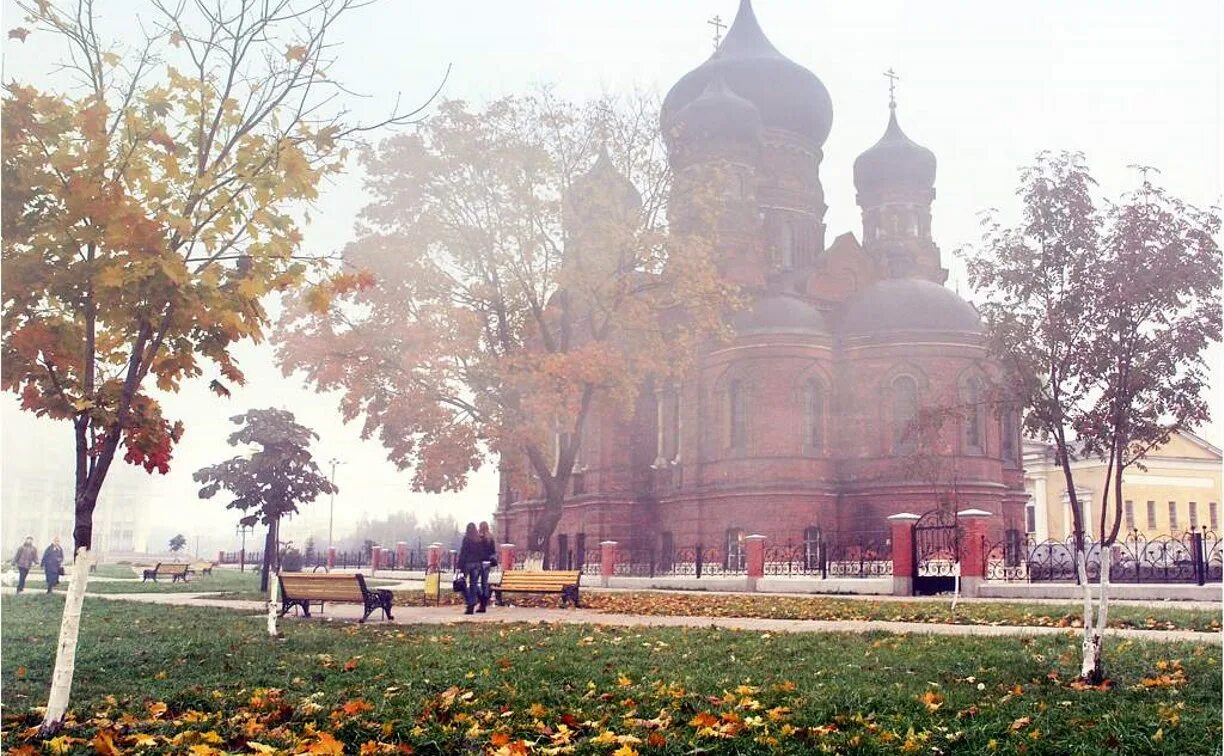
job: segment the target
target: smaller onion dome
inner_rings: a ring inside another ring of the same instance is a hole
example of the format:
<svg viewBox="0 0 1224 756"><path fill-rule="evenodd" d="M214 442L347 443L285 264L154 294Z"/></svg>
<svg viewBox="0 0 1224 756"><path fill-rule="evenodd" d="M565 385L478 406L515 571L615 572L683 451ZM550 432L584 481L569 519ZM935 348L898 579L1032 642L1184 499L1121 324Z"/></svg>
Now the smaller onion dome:
<svg viewBox="0 0 1224 756"><path fill-rule="evenodd" d="M830 332L823 314L814 307L797 297L782 293L765 294L757 299L746 309L735 314L732 320L732 325L738 335L767 334L777 334L781 333L828 336Z"/></svg>
<svg viewBox="0 0 1224 756"><path fill-rule="evenodd" d="M944 286L924 279L908 278L882 280L860 292L845 305L839 325L840 334L845 337L881 337L893 334L921 332L937 332L949 336L965 336L977 341L983 332L980 316L973 306Z"/></svg>
<svg viewBox="0 0 1224 756"><path fill-rule="evenodd" d="M587 219L604 214L610 214L621 219L631 217L643 207L641 195L631 181L614 166L605 148L601 148L599 156L591 170L574 180L565 195L566 212L575 220Z"/></svg>
<svg viewBox="0 0 1224 756"><path fill-rule="evenodd" d="M752 102L735 94L728 86L721 75L715 75L698 98L690 102L678 111L662 131L670 147L681 141L699 140L724 141L736 143L758 144L763 137L764 126L760 112Z"/></svg>
<svg viewBox="0 0 1224 756"><path fill-rule="evenodd" d="M859 194L873 194L890 189L913 190L930 190L934 186L936 170L936 159L934 153L909 139L898 125L895 104L890 106L889 122L883 137L873 146L861 154L854 163L854 183Z"/></svg>

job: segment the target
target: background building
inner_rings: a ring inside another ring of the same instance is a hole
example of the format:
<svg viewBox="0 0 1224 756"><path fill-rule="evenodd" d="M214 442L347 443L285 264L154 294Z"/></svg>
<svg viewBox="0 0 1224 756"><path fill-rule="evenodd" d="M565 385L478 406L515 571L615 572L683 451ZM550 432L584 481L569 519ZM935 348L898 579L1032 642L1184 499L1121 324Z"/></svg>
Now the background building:
<svg viewBox="0 0 1224 756"><path fill-rule="evenodd" d="M826 247L825 194L819 171L833 116L832 101L821 80L770 44L746 0L713 57L677 81L662 105L661 126L674 176L669 212L672 229L692 227L694 197L714 176L723 207L715 231L723 274L740 285L752 304L734 317L735 340L706 349L689 377L677 384L645 386L633 416L598 407L589 415L572 489L549 550L556 560L613 538L626 547L663 553L695 544L718 548L729 560L745 534L762 533L777 542L811 541L814 533L886 533L886 516L903 511L922 513L939 506L987 509L992 532L1023 529L1023 484L1017 411L990 405L988 387L997 371L984 348L978 312L943 284L947 276L931 232L936 158L903 133L892 100L882 137L855 161L854 182L862 219L862 243L846 232ZM504 481L497 516L502 539L523 542L542 505L535 492L515 491ZM607 182L620 205L604 210L621 214L641 200L602 157L586 180ZM925 435L914 433L925 410L943 414Z"/></svg>
<svg viewBox="0 0 1224 756"><path fill-rule="evenodd" d="M1130 468L1123 476L1123 533L1138 529L1144 536L1179 535L1190 529L1206 528L1219 532L1221 489L1221 450L1193 433L1178 433L1164 446L1149 455L1143 462L1145 469ZM1062 468L1055 463L1052 445L1025 441L1025 488L1030 497L1026 505L1026 530L1038 540L1067 538L1072 530L1069 497ZM1098 458L1074 461L1072 467L1078 494L1091 521L1098 522L1106 464Z"/></svg>

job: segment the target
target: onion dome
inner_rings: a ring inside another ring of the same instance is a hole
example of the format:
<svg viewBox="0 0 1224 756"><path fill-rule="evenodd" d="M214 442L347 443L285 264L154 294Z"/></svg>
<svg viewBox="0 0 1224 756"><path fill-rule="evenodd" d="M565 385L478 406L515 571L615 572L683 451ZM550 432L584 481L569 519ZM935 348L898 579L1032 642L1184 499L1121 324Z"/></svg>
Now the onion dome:
<svg viewBox="0 0 1224 756"><path fill-rule="evenodd" d="M614 166L605 148L601 148L599 156L591 169L574 180L565 195L567 214L572 214L573 219L580 220L602 215L611 215L619 219L625 219L637 213L642 207L641 195L631 181Z"/></svg>
<svg viewBox="0 0 1224 756"><path fill-rule="evenodd" d="M829 336L830 331L822 313L814 307L797 297L782 293L771 293L758 298L746 309L735 314L731 322L737 335L770 334L778 334L782 333Z"/></svg>
<svg viewBox="0 0 1224 756"><path fill-rule="evenodd" d="M789 131L810 139L819 147L827 138L832 124L832 101L824 85L813 73L781 54L766 37L759 25L749 0L741 0L736 18L715 53L704 63L681 78L671 89L664 101L661 114L664 133L669 132L683 109L703 95L713 79L721 77L732 91L755 106L765 127Z"/></svg>
<svg viewBox="0 0 1224 756"><path fill-rule="evenodd" d="M719 141L754 144L760 141L763 131L763 122L760 113L754 104L731 91L722 76L716 74L710 80L701 95L680 109L664 135L670 145L680 140Z"/></svg>
<svg viewBox="0 0 1224 756"><path fill-rule="evenodd" d="M983 332L980 316L972 306L952 291L939 284L923 279L907 278L882 280L860 292L845 305L839 326L840 334L847 338L861 337L878 338L894 334L922 332L938 332L945 336L961 336L974 341L979 339Z"/></svg>
<svg viewBox="0 0 1224 756"><path fill-rule="evenodd" d="M854 182L859 195L876 194L885 190L910 190L921 191L933 189L936 171L936 159L934 153L910 140L898 125L895 104L890 106L889 122L883 137L873 146L860 155L854 163Z"/></svg>

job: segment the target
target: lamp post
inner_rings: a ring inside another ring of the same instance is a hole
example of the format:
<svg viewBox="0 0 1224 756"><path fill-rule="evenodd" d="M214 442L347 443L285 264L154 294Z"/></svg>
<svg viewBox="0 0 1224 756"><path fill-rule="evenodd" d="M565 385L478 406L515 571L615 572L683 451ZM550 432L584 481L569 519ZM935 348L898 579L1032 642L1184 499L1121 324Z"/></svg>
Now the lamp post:
<svg viewBox="0 0 1224 756"><path fill-rule="evenodd" d="M336 466L344 463L336 458L330 459L331 471L330 481L332 485L332 489L329 501L329 519L328 542L328 548L329 554L333 544L334 508Z"/></svg>
<svg viewBox="0 0 1224 756"><path fill-rule="evenodd" d="M248 530L248 526L240 524L237 529L237 533L241 535L241 546L239 554L240 560L240 572L245 572L245 541ZM255 526L249 526L249 530L253 532Z"/></svg>

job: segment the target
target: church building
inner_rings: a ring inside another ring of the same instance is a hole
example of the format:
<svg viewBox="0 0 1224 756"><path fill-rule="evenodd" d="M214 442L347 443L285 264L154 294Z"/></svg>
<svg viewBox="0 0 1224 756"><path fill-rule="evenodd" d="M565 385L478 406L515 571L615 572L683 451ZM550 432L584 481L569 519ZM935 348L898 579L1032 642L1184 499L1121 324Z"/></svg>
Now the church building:
<svg viewBox="0 0 1224 756"><path fill-rule="evenodd" d="M974 508L989 511L991 536L1024 529L1025 494L1018 410L993 402L990 387L999 373L986 352L979 313L950 289L931 230L937 158L903 132L893 100L880 138L854 161L854 186L862 218L861 241L847 232L828 242L820 167L833 116L831 96L817 76L780 53L763 33L748 0L742 1L736 18L714 54L674 84L662 105L661 126L673 172L673 228L692 184L714 164L729 183L725 196L732 227L718 229L723 273L737 283L750 304L733 316L734 338L705 350L684 382L644 390L633 417L597 412L588 419L570 494L548 549L552 565L573 564L604 540L616 540L624 548L661 554L700 543L733 554L746 534L762 534L776 544L886 534L891 513ZM523 544L542 502L521 498L504 485L497 513L500 540ZM942 417L924 434L920 417Z"/></svg>

